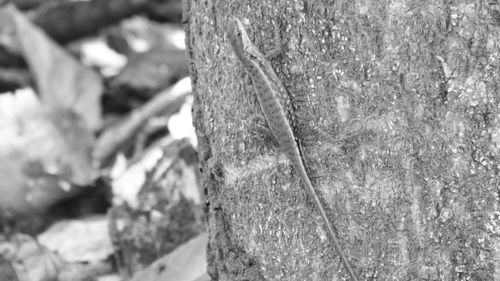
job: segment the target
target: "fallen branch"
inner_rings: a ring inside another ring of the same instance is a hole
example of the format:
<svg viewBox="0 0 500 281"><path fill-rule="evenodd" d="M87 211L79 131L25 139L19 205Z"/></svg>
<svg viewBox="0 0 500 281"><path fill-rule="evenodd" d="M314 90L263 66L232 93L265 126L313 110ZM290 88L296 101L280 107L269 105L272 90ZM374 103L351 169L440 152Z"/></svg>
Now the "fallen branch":
<svg viewBox="0 0 500 281"><path fill-rule="evenodd" d="M150 118L161 114L166 117L170 116L174 113L181 107L185 100L191 93L190 78L184 78L171 87L161 92L145 104L140 108L133 111L119 123L103 132L96 141L93 152L93 159L99 163L103 162L116 152L123 144L127 143L146 122Z"/></svg>

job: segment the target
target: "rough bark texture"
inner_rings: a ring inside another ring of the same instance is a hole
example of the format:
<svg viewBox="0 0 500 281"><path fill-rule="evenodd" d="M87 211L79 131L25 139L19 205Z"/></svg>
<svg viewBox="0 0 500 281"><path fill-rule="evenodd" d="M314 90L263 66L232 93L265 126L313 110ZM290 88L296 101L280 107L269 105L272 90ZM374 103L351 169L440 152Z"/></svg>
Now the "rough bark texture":
<svg viewBox="0 0 500 281"><path fill-rule="evenodd" d="M274 1L207 1L185 0L187 40L195 95L194 113L204 185L207 193L210 234L209 245L209 272L214 280L329 280L347 277L328 239L321 220L287 161L277 157L278 150L262 127L264 121L249 79L231 51L225 32L227 20L235 15L242 20L257 46L264 52L275 47L273 30L279 28L283 55L273 60L274 67L298 108L298 131L304 147L306 162L315 178L315 186L338 229L346 252L362 280L500 280L499 200L500 114L498 89L500 62L500 15L497 1Z"/></svg>

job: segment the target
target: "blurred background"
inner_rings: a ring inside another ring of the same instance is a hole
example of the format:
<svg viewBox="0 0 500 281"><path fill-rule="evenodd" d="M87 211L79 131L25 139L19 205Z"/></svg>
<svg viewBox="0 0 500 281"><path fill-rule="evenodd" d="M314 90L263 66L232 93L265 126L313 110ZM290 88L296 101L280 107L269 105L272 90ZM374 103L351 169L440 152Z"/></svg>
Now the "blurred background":
<svg viewBox="0 0 500 281"><path fill-rule="evenodd" d="M111 0L74 1L70 0L13 0L0 3L0 280L209 280L206 274L205 246L206 242L203 193L200 189L196 140L191 118L191 85L186 61L181 1Z"/></svg>

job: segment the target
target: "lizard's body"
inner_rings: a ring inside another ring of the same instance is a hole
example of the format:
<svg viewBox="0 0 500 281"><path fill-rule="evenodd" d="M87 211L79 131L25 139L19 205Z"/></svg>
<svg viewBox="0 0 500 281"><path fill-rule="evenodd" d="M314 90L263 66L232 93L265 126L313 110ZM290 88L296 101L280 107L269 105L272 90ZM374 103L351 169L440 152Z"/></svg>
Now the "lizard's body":
<svg viewBox="0 0 500 281"><path fill-rule="evenodd" d="M337 237L318 196L307 173L301 152L294 133L295 119L291 102L287 92L275 73L271 65L264 55L260 53L250 40L242 24L237 18L229 24L228 32L227 32L233 51L243 65L246 71L251 77L255 91L265 117L270 127L272 133L276 139L280 148L290 161L294 169L299 175L315 206L319 211L336 250L341 260L353 281L358 280L349 262L344 253Z"/></svg>

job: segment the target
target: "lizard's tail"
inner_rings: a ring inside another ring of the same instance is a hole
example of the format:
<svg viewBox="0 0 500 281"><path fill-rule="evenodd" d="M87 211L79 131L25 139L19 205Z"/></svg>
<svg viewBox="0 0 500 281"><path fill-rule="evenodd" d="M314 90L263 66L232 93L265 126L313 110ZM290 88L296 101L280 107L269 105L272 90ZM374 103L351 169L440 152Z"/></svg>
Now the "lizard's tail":
<svg viewBox="0 0 500 281"><path fill-rule="evenodd" d="M346 269L352 281L357 281L359 280L353 270L351 265L349 261L345 255L339 240L336 235L336 230L335 226L331 223L327 216L326 212L313 186L305 168L302 158L299 153L292 153L295 155L288 155L291 162L296 171L299 175L309 194L314 204L318 209L325 224L329 235L333 243L334 247Z"/></svg>

